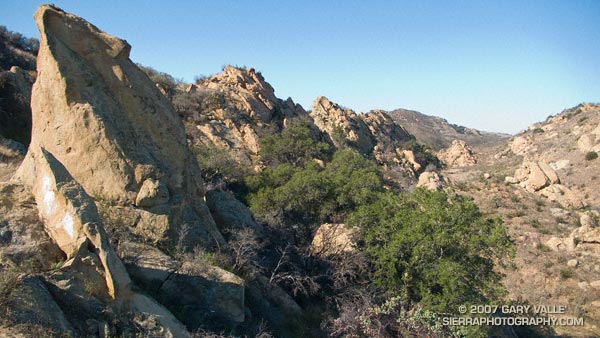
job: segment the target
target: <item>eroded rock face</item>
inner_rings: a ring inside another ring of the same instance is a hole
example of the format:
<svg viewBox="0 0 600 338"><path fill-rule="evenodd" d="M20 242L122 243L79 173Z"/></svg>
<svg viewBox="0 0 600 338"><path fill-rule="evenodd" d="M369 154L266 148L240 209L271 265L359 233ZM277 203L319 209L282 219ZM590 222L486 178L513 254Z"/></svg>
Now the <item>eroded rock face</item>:
<svg viewBox="0 0 600 338"><path fill-rule="evenodd" d="M414 139L411 135L393 121L385 112L377 110L364 114L356 114L353 110L343 108L326 98L321 96L313 102L313 109L310 113L315 125L323 132L327 134L336 147L349 146L366 155L372 154L380 162L392 161L403 162L396 150L402 143Z"/></svg>
<svg viewBox="0 0 600 338"><path fill-rule="evenodd" d="M243 165L251 166L259 163L260 139L279 131L293 119L306 117L306 111L299 105L294 103L291 99L281 100L275 96L274 90L261 74L252 68L248 69L226 66L222 72L201 81L191 89L185 88L186 94L178 96L173 102L184 118L188 135L192 138L192 142L197 145L208 145L221 148L233 155L234 159Z"/></svg>
<svg viewBox="0 0 600 338"><path fill-rule="evenodd" d="M127 42L105 33L84 20L51 6L42 6L36 11L35 19L41 34L39 55L37 60L38 76L32 91L32 149L44 148L56 158L85 190L102 208L106 205L117 206L137 205L146 208L169 202L169 207L159 213L149 210L156 215L169 214L169 231L165 236L174 236L178 224L173 221L190 213L197 216L188 226L198 229L196 239L207 242L222 241L221 237L200 198L203 193L199 170L187 146L183 125L168 101L141 70L129 58L130 47ZM33 186L37 164L30 150L16 177ZM160 182L157 187L149 186L156 181Z"/></svg>
<svg viewBox="0 0 600 338"><path fill-rule="evenodd" d="M475 155L469 145L465 142L461 140L454 140L449 148L442 150L438 153L438 157L446 166L453 167L459 167L472 166L477 163L477 159Z"/></svg>

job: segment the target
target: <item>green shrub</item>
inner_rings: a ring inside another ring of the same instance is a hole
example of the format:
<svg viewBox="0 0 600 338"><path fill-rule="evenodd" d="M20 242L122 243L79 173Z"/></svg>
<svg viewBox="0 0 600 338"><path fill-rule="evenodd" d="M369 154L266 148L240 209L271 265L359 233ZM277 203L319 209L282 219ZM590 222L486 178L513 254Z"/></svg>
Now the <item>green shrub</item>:
<svg viewBox="0 0 600 338"><path fill-rule="evenodd" d="M289 126L280 133L271 135L264 138L261 142L261 147L260 154L265 161L272 164L277 164L288 163L297 166L302 166L306 161L314 158L318 158L322 159L326 158L330 151L330 147L327 143L319 142L308 125L300 123L296 123Z"/></svg>
<svg viewBox="0 0 600 338"><path fill-rule="evenodd" d="M344 149L336 152L330 162L323 168L313 161L307 162L301 167L286 163L273 167L268 167L259 174L245 178L245 183L249 193L246 199L252 211L262 219L270 215L278 215L279 219L290 225L298 223L309 225L331 220L337 215L343 215L350 212L359 205L373 202L377 197L377 193L384 191L382 174L378 166L351 149Z"/></svg>
<svg viewBox="0 0 600 338"><path fill-rule="evenodd" d="M565 268L560 270L560 277L563 279L567 279L572 277L573 275L573 271L571 269Z"/></svg>
<svg viewBox="0 0 600 338"><path fill-rule="evenodd" d="M586 153L585 158L586 160L590 161L598 158L598 153L594 151L590 151Z"/></svg>
<svg viewBox="0 0 600 338"><path fill-rule="evenodd" d="M404 292L412 301L420 303L427 309L440 312L456 312L458 306L471 302L478 304L496 299L504 292L500 284L501 276L493 270L495 260L507 257L513 253L513 244L499 218L485 219L473 202L462 196L449 196L442 192L433 192L417 188L413 194L405 193L398 195L383 192L373 204L360 207L349 217L347 224L361 228L363 236L364 248L371 257L374 267L374 282L393 293Z"/></svg>

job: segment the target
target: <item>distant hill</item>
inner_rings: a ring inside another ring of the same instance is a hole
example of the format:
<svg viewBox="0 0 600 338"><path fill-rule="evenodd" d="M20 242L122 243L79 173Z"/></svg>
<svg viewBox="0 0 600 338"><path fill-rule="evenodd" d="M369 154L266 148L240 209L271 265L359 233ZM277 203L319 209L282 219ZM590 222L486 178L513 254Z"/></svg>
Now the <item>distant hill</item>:
<svg viewBox="0 0 600 338"><path fill-rule="evenodd" d="M439 117L426 115L416 111L401 109L397 109L392 111L387 112L395 122L403 127L410 133L416 137L417 141L427 145L435 150L446 148L451 144L453 140L462 140L471 145L491 145L507 139L511 136L506 134L485 132L470 128L449 123L447 120Z"/></svg>

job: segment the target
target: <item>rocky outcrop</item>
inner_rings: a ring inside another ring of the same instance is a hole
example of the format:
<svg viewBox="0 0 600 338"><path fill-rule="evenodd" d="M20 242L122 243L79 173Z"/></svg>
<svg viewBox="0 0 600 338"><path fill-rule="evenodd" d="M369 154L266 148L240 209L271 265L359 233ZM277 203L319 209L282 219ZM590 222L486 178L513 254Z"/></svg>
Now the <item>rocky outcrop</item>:
<svg viewBox="0 0 600 338"><path fill-rule="evenodd" d="M366 155L373 155L379 162L384 163L390 161L402 162L396 150L404 143L414 139L410 134L392 120L385 112L377 110L364 114L357 114L352 110L344 108L322 96L313 101L313 109L310 113L316 127L326 134L337 148L348 146Z"/></svg>
<svg viewBox="0 0 600 338"><path fill-rule="evenodd" d="M560 183L560 179L554 170L546 163L542 161L535 162L525 161L515 172L514 178L518 181L523 188L530 192L536 192L552 184L556 184Z"/></svg>
<svg viewBox="0 0 600 338"><path fill-rule="evenodd" d="M431 171L427 171L420 174L417 185L417 187L423 187L426 189L433 191L437 191L442 190L445 181L443 177L441 177L438 173Z"/></svg>
<svg viewBox="0 0 600 338"><path fill-rule="evenodd" d="M66 255L68 260L74 258L89 247L93 246L104 268L104 274L108 291L113 298L122 297L121 293L127 293L130 287L129 277L122 263L111 248L108 238L103 228L94 202L58 161L49 153L42 148L37 151L32 151L31 155L34 159L36 164L36 175L33 187L33 193L37 203L41 218L44 223L46 231Z"/></svg>
<svg viewBox="0 0 600 338"><path fill-rule="evenodd" d="M547 246L556 251L572 251L576 250L600 253L600 227L598 227L598 221L600 218L600 214L596 211L592 212L588 211L580 215L580 226L572 231L567 237L558 237L554 236L549 239L546 243Z"/></svg>
<svg viewBox="0 0 600 338"><path fill-rule="evenodd" d="M581 135L577 141L577 147L581 152L586 153L591 151L600 152L600 123L591 132Z"/></svg>
<svg viewBox="0 0 600 338"><path fill-rule="evenodd" d="M231 153L233 158L241 164L249 166L259 163L260 139L279 131L292 120L298 118L306 118L306 113L300 105L294 103L291 99L281 100L275 96L274 90L261 74L252 68L248 69L230 66L226 66L222 72L200 81L191 89L186 88L184 92L174 98L174 104L179 113L183 116L188 134L191 138L194 145L214 146Z"/></svg>
<svg viewBox="0 0 600 338"><path fill-rule="evenodd" d="M189 329L194 330L202 324L212 326L219 329L230 325L234 326L244 321L245 316L244 289L244 281L232 273L203 262L200 253L180 263L162 252L158 249L148 245L130 242L124 242L119 245L119 254L123 259L134 281L150 294L155 296L163 302Z"/></svg>
<svg viewBox="0 0 600 338"><path fill-rule="evenodd" d="M580 209L586 206L586 203L579 198L573 191L566 186L561 184L561 180L555 170L544 161L525 161L515 172L514 178L509 176L505 178L505 182L511 184L518 184L527 191L533 193L537 193L551 201L556 202L565 208L574 209Z"/></svg>
<svg viewBox="0 0 600 338"><path fill-rule="evenodd" d="M552 202L558 202L562 207L570 209L580 209L585 208L587 204L578 197L572 190L565 186L560 184L553 184L539 191L539 194L545 197Z"/></svg>
<svg viewBox="0 0 600 338"><path fill-rule="evenodd" d="M446 166L451 167L459 167L472 166L477 163L477 159L471 148L465 141L459 140L454 140L449 148L442 150L438 152L438 157Z"/></svg>
<svg viewBox="0 0 600 338"><path fill-rule="evenodd" d="M44 148L56 158L103 210L112 206L130 206L137 203L141 213L145 211L158 218L168 216L168 230L162 234L161 241L173 240L178 228L184 224L194 230L190 233L191 241L202 241L207 244L223 240L201 199L203 193L199 170L187 146L183 125L168 101L141 70L129 58L130 47L127 42L105 33L82 19L50 6L41 6L34 16L41 34L38 62L38 77L33 87L31 104L33 119L31 149ZM16 176L30 186L37 175L38 164L31 150ZM150 197L149 182L160 188L159 197Z"/></svg>

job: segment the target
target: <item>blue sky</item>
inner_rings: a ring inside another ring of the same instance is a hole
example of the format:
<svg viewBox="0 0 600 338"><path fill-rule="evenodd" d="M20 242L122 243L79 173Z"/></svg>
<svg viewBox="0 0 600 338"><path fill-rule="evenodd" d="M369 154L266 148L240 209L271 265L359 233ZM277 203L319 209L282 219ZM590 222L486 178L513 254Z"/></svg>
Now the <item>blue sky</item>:
<svg viewBox="0 0 600 338"><path fill-rule="evenodd" d="M443 117L451 122L490 131L516 132L530 124L581 102L600 102L600 0L551 1L209 1L69 1L54 0L55 4L67 11L83 17L108 33L124 38L133 46L131 59L191 82L196 75L217 73L226 64L251 66L262 72L281 98L291 97L308 109L316 96L323 95L340 104L358 111L405 108ZM39 1L3 0L0 4L0 24L29 36L38 36L32 16Z"/></svg>

